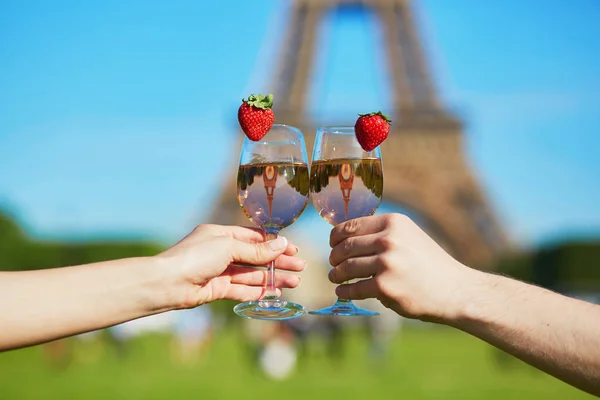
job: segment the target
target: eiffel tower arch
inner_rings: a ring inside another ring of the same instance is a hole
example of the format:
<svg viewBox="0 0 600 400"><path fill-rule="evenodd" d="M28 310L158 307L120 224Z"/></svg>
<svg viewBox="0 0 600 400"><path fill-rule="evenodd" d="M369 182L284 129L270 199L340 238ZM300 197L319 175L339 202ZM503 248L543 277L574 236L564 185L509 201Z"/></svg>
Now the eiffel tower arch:
<svg viewBox="0 0 600 400"><path fill-rule="evenodd" d="M475 267L488 268L498 255L507 249L508 243L505 235L465 156L463 126L461 121L443 107L437 93L420 40L410 0L295 0L280 53L279 64L273 74L272 91L276 96L274 110L277 122L297 126L305 134L308 154L311 152L317 126L309 117L306 105L313 74L314 59L317 52L320 29L328 13L345 6L359 7L374 14L382 30L384 47L391 79L389 86L392 96L392 107L387 111L393 121L389 137L382 145L384 172L384 201L402 207L419 215L422 219L426 230L442 243L451 254L461 261ZM215 207L211 220L218 223L248 225L247 221L237 202L233 176ZM353 125L354 120L327 121L327 125Z"/></svg>

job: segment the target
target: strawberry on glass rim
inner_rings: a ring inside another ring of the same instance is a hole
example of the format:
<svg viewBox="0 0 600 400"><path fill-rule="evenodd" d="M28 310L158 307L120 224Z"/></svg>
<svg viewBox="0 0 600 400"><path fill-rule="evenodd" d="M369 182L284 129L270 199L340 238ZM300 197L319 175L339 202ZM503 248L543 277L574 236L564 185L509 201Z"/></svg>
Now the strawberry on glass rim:
<svg viewBox="0 0 600 400"><path fill-rule="evenodd" d="M365 151L370 152L382 143L388 136L390 129L391 120L380 111L366 114L359 114L359 116L354 127L357 140L361 146Z"/></svg>
<svg viewBox="0 0 600 400"><path fill-rule="evenodd" d="M243 131L250 140L254 141L258 141L264 137L271 128L274 122L274 114L272 110L273 102L273 94L268 94L267 96L251 94L247 100L242 98L242 103L238 110L238 121Z"/></svg>

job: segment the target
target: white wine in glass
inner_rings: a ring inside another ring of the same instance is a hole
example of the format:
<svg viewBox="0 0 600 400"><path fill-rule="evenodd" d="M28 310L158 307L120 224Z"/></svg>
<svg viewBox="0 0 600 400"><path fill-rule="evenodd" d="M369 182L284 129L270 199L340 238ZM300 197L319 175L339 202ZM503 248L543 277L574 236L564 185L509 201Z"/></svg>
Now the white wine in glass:
<svg viewBox="0 0 600 400"><path fill-rule="evenodd" d="M237 178L238 200L246 216L266 233L267 240L275 239L281 230L296 221L305 209L309 196L309 173L304 138L300 130L290 126L275 124L264 138L258 141L251 141L246 137L243 144ZM274 261L267 267L267 279L265 293L261 300L241 303L234 307L234 312L240 316L253 319L284 320L300 317L306 314L305 308L298 304L278 299L274 282Z"/></svg>
<svg viewBox="0 0 600 400"><path fill-rule="evenodd" d="M380 150L379 146L369 152L363 150L356 138L353 127L325 127L317 130L310 173L310 188L312 201L319 215L329 223L335 225L356 218L373 215L379 207L383 193L383 171ZM352 301L344 299L338 299L334 305L323 309L309 312L309 314L343 316L374 316L380 313L357 307Z"/></svg>

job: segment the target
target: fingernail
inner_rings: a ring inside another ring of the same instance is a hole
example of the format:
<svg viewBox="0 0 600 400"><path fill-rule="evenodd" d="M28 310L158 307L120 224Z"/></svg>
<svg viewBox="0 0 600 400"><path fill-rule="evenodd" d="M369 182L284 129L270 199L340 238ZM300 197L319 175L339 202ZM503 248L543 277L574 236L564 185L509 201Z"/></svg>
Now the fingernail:
<svg viewBox="0 0 600 400"><path fill-rule="evenodd" d="M269 248L273 251L279 251L286 248L288 243L286 238L281 236L276 239L269 242L268 244Z"/></svg>
<svg viewBox="0 0 600 400"><path fill-rule="evenodd" d="M305 269L307 265L307 261L305 260L300 259L301 262L302 260L302 265L303 263L301 270L304 270Z"/></svg>
<svg viewBox="0 0 600 400"><path fill-rule="evenodd" d="M299 247L297 246L295 246L296 250L296 252L299 252Z"/></svg>

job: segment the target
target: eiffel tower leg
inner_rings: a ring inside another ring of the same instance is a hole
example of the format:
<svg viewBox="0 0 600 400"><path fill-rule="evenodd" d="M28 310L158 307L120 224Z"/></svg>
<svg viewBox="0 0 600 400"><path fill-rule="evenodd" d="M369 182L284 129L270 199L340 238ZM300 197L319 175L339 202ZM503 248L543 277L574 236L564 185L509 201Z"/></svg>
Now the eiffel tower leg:
<svg viewBox="0 0 600 400"><path fill-rule="evenodd" d="M417 29L413 20L413 13L409 10L409 5L403 2L400 2L395 4L395 14L398 21L397 28L397 34L401 45L404 49L405 61L406 68L410 77L409 81L413 84L412 90L415 95L415 103L418 108L429 110L437 110L439 107L433 88L432 79L426 63L422 45L417 36Z"/></svg>
<svg viewBox="0 0 600 400"><path fill-rule="evenodd" d="M394 107L401 115L409 112L415 108L415 101L409 79L409 72L404 61L405 56L404 52L405 50L401 43L397 31L397 17L393 3L382 3L384 4L374 5L375 11L382 22L382 27L386 45L388 66L393 81Z"/></svg>
<svg viewBox="0 0 600 400"><path fill-rule="evenodd" d="M305 104L310 81L312 76L313 66L316 44L316 39L319 35L321 23L327 8L319 2L310 2L302 1L295 3L291 25L286 38L283 51L285 55L279 67L278 77L276 84L275 94L277 101L274 107L274 112L278 115L285 112L292 112L297 115L304 115L306 109Z"/></svg>

